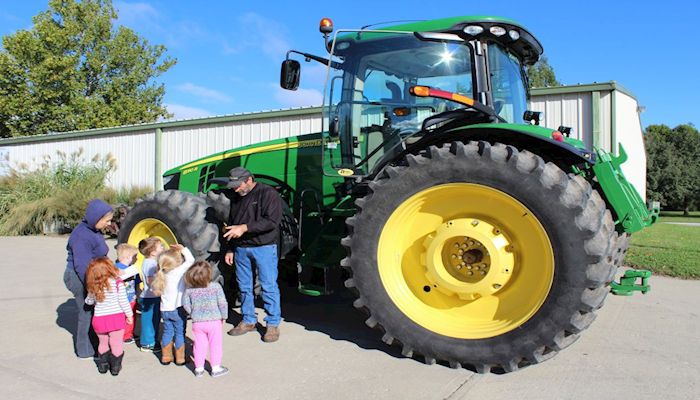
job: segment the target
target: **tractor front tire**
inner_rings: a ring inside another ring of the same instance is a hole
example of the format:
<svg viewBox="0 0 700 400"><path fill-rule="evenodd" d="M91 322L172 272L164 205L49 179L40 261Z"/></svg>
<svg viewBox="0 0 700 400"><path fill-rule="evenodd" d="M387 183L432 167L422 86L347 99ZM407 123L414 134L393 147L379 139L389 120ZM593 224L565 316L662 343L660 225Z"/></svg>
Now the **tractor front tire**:
<svg viewBox="0 0 700 400"><path fill-rule="evenodd" d="M220 250L219 220L210 212L205 198L182 191L168 190L150 194L137 202L127 215L119 232L118 242L131 244L137 247L140 240L153 236L158 237L165 243L169 245L177 243L182 244L191 250L196 259L210 261L214 267L212 280L217 280L220 274L217 265L221 257Z"/></svg>
<svg viewBox="0 0 700 400"><path fill-rule="evenodd" d="M386 167L370 184L368 195L355 201L359 212L347 220L349 235L341 241L349 255L340 263L352 272L345 285L355 290L358 296L354 305L368 313L367 325L383 330L383 341L390 344L399 342L404 356L422 355L426 363L444 362L455 368L462 366L484 373L492 370L509 372L548 359L575 341L590 324L608 292L608 278L614 270L611 245L615 231L611 215L601 197L582 176L566 174L558 167L531 153L498 143L476 142L455 142L439 147L432 146L420 154L407 156L406 165Z"/></svg>

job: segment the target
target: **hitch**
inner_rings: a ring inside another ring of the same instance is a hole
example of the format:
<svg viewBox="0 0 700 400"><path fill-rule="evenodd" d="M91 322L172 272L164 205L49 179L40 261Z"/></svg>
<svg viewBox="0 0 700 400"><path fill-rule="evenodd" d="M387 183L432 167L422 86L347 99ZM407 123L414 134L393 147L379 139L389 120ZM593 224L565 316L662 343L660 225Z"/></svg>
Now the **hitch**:
<svg viewBox="0 0 700 400"><path fill-rule="evenodd" d="M648 281L652 274L651 271L645 270L627 270L621 278L619 283L615 282L611 282L611 291L614 295L631 296L634 291L639 291L645 294L651 290ZM636 283L637 278L641 278L641 283Z"/></svg>

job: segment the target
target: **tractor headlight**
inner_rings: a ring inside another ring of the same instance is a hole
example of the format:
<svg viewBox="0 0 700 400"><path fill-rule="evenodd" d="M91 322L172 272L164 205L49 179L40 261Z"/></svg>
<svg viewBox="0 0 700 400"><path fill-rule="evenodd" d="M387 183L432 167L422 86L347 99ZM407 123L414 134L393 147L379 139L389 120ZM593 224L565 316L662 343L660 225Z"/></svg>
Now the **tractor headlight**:
<svg viewBox="0 0 700 400"><path fill-rule="evenodd" d="M477 35L483 32L484 30L485 29L481 26L477 25L468 25L463 28L463 31L467 34L473 36Z"/></svg>
<svg viewBox="0 0 700 400"><path fill-rule="evenodd" d="M508 33L511 39L515 41L519 39L520 37L520 35L518 31L516 30L510 30Z"/></svg>
<svg viewBox="0 0 700 400"><path fill-rule="evenodd" d="M498 37L502 36L506 34L506 29L500 26L491 26L489 30L493 35Z"/></svg>

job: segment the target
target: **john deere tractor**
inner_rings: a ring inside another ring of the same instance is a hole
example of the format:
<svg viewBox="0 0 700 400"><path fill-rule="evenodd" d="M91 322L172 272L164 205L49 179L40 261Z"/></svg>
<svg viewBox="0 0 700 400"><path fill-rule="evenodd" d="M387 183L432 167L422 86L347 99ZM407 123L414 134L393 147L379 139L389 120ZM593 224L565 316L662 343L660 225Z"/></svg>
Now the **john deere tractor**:
<svg viewBox="0 0 700 400"><path fill-rule="evenodd" d="M648 210L639 194L626 180L619 166L627 158L621 146L617 157L568 136L571 129L539 127L539 114L528 110L528 85L525 67L536 62L544 50L536 38L518 23L501 18L479 16L450 18L385 27L334 31L328 18L320 22L328 54L322 56L291 50L282 65L281 87L296 90L302 66L294 57L327 65L323 132L275 140L223 151L169 170L164 175L164 190L144 198L127 216L118 240L135 244L145 236L157 236L167 243L184 243L200 258L219 263L222 224L228 219L230 191L218 183L236 165L250 169L258 180L278 189L287 206L280 231L281 265L292 266L300 292L316 297L349 287L356 295L354 306L368 313L366 324L381 331L383 342L400 345L404 356L487 372L493 369L507 372L548 359L575 341L595 318L628 246L630 234L654 223L659 209Z"/></svg>

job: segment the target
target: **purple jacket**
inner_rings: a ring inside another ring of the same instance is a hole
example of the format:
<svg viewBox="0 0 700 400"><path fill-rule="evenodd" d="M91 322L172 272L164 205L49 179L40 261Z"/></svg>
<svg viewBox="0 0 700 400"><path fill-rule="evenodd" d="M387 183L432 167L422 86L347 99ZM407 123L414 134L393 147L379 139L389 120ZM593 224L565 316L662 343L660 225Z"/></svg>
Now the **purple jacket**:
<svg viewBox="0 0 700 400"><path fill-rule="evenodd" d="M94 199L88 204L84 220L71 232L66 249L68 253L67 260L67 267L74 269L83 284L85 281L85 273L88 265L94 258L106 256L109 250L102 233L95 228L96 223L104 216L113 210L111 206L99 199Z"/></svg>

